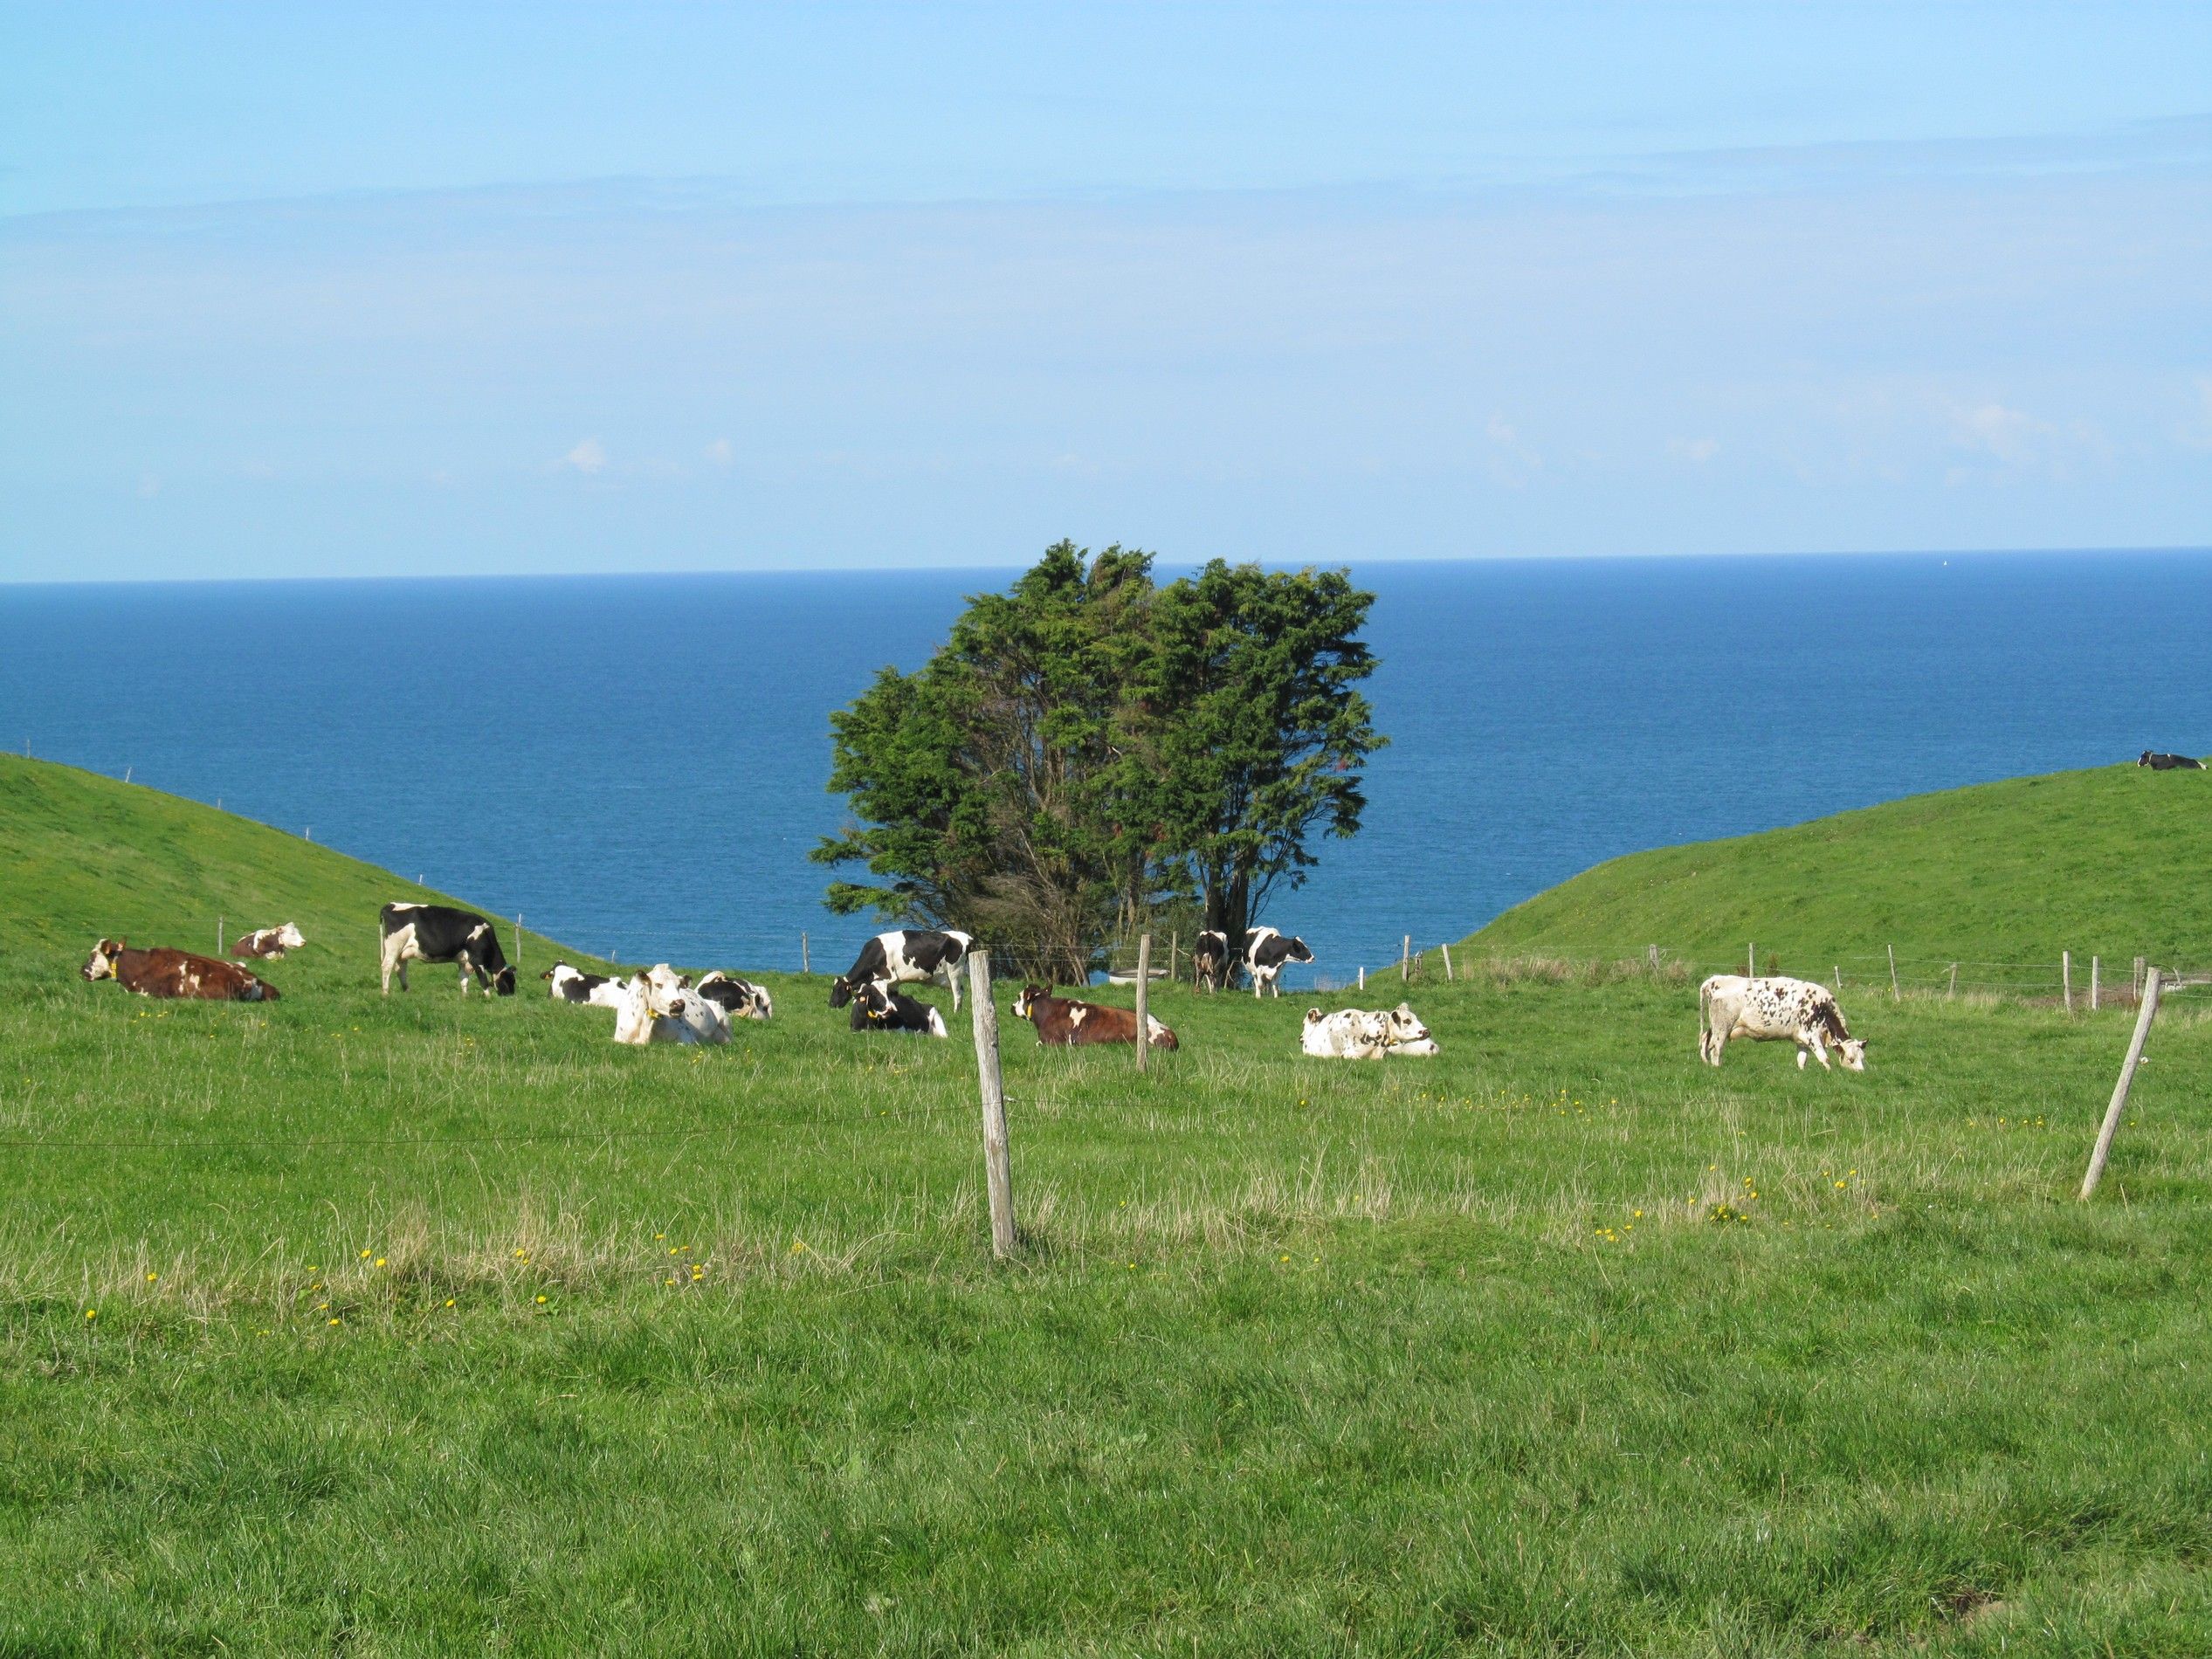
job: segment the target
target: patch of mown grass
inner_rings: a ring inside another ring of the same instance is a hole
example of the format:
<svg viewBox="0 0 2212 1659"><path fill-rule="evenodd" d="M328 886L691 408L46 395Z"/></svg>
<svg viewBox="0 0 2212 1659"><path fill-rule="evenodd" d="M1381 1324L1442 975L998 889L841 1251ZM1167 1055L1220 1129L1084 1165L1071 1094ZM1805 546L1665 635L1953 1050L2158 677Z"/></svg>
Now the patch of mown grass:
<svg viewBox="0 0 2212 1659"><path fill-rule="evenodd" d="M2212 1640L2212 1405L2202 1291L2212 1253L2201 1016L2162 1022L2098 1202L2071 1199L2129 1019L2000 1004L1845 997L1873 1068L1865 1077L1797 1073L1785 1048L1739 1045L1718 1072L1696 1062L1692 988L1649 976L1564 982L1509 974L1414 992L1444 1055L1381 1065L1306 1061L1297 1051L1300 1002L1161 994L1186 1047L1140 1078L1124 1052L1043 1052L1002 1005L1022 1257L993 1264L978 1204L979 1134L970 1045L850 1035L819 980L772 979L780 1015L721 1051L617 1050L605 1011L458 996L438 979L380 999L369 947L293 957L276 1005L152 1005L76 981L77 940L57 933L0 962L0 1650L298 1649L963 1653L2202 1653Z"/></svg>

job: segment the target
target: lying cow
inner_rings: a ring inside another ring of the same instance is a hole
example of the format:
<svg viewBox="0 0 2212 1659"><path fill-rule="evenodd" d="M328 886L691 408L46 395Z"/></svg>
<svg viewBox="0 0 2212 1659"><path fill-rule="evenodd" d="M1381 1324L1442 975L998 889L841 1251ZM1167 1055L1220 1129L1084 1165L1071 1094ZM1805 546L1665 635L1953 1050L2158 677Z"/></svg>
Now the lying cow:
<svg viewBox="0 0 2212 1659"><path fill-rule="evenodd" d="M403 991L407 991L407 965L411 961L458 964L461 994L468 993L472 973L490 991L510 996L516 991L515 972L506 962L493 925L479 915L445 905L391 902L381 908L382 993L388 995L396 971Z"/></svg>
<svg viewBox="0 0 2212 1659"><path fill-rule="evenodd" d="M1051 995L1048 988L1030 984L1018 996L1012 1008L1016 1017L1031 1020L1041 1044L1068 1046L1120 1043L1134 1044L1138 1037L1134 1011ZM1179 1046L1175 1032L1147 1013L1149 1045L1154 1048L1173 1050Z"/></svg>
<svg viewBox="0 0 2212 1659"><path fill-rule="evenodd" d="M951 991L955 1013L961 1005L958 968L975 943L971 935L961 931L901 929L885 932L868 940L851 970L832 982L829 1006L833 1009L844 1008L866 984L882 980L895 984L940 982Z"/></svg>
<svg viewBox="0 0 2212 1659"><path fill-rule="evenodd" d="M565 962L559 962L541 975L541 980L548 982L551 998L569 1003L613 1008L620 1007L628 991L624 981L616 976L589 974L576 969Z"/></svg>
<svg viewBox="0 0 2212 1659"><path fill-rule="evenodd" d="M230 955L240 958L281 960L289 950L301 948L307 941L295 924L288 922L279 926L264 928L240 937L231 947Z"/></svg>
<svg viewBox="0 0 2212 1659"><path fill-rule="evenodd" d="M125 940L101 939L79 974L87 981L113 979L128 991L146 997L262 1002L279 1000L278 989L235 963L167 947L130 948Z"/></svg>
<svg viewBox="0 0 2212 1659"><path fill-rule="evenodd" d="M885 1031L948 1038L949 1032L940 1011L898 991L891 981L879 980L863 984L852 995L850 1029L856 1032Z"/></svg>
<svg viewBox="0 0 2212 1659"><path fill-rule="evenodd" d="M773 1017L772 998L765 987L756 985L734 975L719 970L707 974L698 981L698 994L717 1003L730 1017L767 1021Z"/></svg>
<svg viewBox="0 0 2212 1659"><path fill-rule="evenodd" d="M1226 981L1230 966L1230 947L1227 933L1217 930L1204 930L1200 933L1193 950L1194 984L1211 993L1218 992Z"/></svg>
<svg viewBox="0 0 2212 1659"><path fill-rule="evenodd" d="M1389 1055L1433 1056L1440 1052L1429 1030L1407 1003L1401 1003L1395 1009L1385 1011L1347 1009L1327 1015L1311 1008L1305 1015L1302 1036L1303 1052L1310 1057L1380 1059Z"/></svg>
<svg viewBox="0 0 2212 1659"><path fill-rule="evenodd" d="M641 1046L657 1043L714 1045L730 1043L729 1018L718 1005L687 988L679 988L649 971L636 974L624 986L614 1034L617 1043Z"/></svg>
<svg viewBox="0 0 2212 1659"><path fill-rule="evenodd" d="M2137 763L2140 767L2160 770L2178 769L2205 769L2204 762L2200 760L2175 754L2155 752L2146 750Z"/></svg>
<svg viewBox="0 0 2212 1659"><path fill-rule="evenodd" d="M1315 959L1301 938L1284 935L1271 926L1250 928L1244 938L1243 966L1250 977L1256 999L1270 988L1277 997L1280 996L1279 975L1284 966L1290 962L1310 963Z"/></svg>
<svg viewBox="0 0 2212 1659"><path fill-rule="evenodd" d="M1810 1057L1828 1070L1830 1049L1836 1052L1847 1070L1864 1071L1864 1042L1850 1036L1834 995L1824 985L1783 976L1754 978L1723 974L1708 977L1700 986L1699 1056L1708 1065L1719 1066L1726 1043L1740 1036L1757 1041L1789 1040L1798 1046L1796 1063L1801 1071Z"/></svg>

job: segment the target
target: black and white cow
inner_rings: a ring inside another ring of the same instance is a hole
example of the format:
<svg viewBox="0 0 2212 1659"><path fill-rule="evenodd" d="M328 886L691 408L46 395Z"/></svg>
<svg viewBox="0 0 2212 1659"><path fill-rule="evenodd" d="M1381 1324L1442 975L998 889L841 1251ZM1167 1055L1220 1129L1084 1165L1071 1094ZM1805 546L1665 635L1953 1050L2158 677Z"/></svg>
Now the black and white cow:
<svg viewBox="0 0 2212 1659"><path fill-rule="evenodd" d="M832 982L830 1001L831 1009L843 1008L869 983L881 980L894 985L934 981L945 985L952 993L955 1013L961 1004L958 970L974 943L972 936L961 931L902 929L885 932L868 940L851 970Z"/></svg>
<svg viewBox="0 0 2212 1659"><path fill-rule="evenodd" d="M2205 769L2204 761L2177 754L2147 751L2142 753L2138 763L2139 767L2160 770L2176 769Z"/></svg>
<svg viewBox="0 0 2212 1659"><path fill-rule="evenodd" d="M565 962L559 962L540 976L549 984L549 994L554 999L575 1004L615 1008L621 1007L626 992L625 983L618 978L581 972Z"/></svg>
<svg viewBox="0 0 2212 1659"><path fill-rule="evenodd" d="M506 996L515 994L516 974L506 960L493 924L479 915L444 905L391 902L381 909L382 990L387 995L396 971L403 991L407 990L407 965L411 961L458 964L461 993L467 994L472 973L489 990Z"/></svg>
<svg viewBox="0 0 2212 1659"><path fill-rule="evenodd" d="M1278 978L1283 967L1289 962L1310 963L1315 959L1301 938L1284 935L1270 926L1248 929L1244 940L1243 965L1251 980L1256 998L1270 988L1278 999L1281 994Z"/></svg>
<svg viewBox="0 0 2212 1659"><path fill-rule="evenodd" d="M1226 933L1219 930L1204 930L1200 932L1193 949L1194 984L1212 993L1219 991L1226 982L1230 968L1230 940Z"/></svg>
<svg viewBox="0 0 2212 1659"><path fill-rule="evenodd" d="M1757 1041L1788 1040L1797 1045L1796 1066L1802 1070L1809 1057L1829 1070L1829 1050L1833 1050L1848 1070L1865 1070L1865 1043L1850 1036L1832 991L1818 983L1784 976L1749 977L1725 974L1708 977L1699 987L1700 1011L1699 1054L1707 1064L1718 1067L1727 1043L1740 1036Z"/></svg>
<svg viewBox="0 0 2212 1659"><path fill-rule="evenodd" d="M768 989L718 969L703 976L695 988L699 995L715 1002L731 1017L766 1021L773 1018L773 1002Z"/></svg>
<svg viewBox="0 0 2212 1659"><path fill-rule="evenodd" d="M937 1038L948 1038L948 1030L940 1011L898 991L890 981L879 980L865 982L853 992L850 1029L856 1032L879 1031L924 1035Z"/></svg>

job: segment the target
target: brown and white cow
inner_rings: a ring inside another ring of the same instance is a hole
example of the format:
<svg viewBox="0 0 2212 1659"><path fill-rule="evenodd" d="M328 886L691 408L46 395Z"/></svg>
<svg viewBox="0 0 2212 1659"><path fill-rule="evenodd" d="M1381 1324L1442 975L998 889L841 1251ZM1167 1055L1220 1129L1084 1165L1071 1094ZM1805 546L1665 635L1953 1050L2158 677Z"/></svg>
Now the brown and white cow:
<svg viewBox="0 0 2212 1659"><path fill-rule="evenodd" d="M1757 1041L1788 1040L1798 1045L1796 1064L1802 1070L1809 1057L1828 1070L1831 1048L1849 1070L1864 1071L1864 1042L1850 1036L1833 993L1822 984L1783 976L1754 978L1723 974L1708 977L1700 986L1699 1056L1707 1064L1718 1067L1726 1043L1740 1036Z"/></svg>
<svg viewBox="0 0 2212 1659"><path fill-rule="evenodd" d="M279 1000L278 989L235 963L167 947L130 948L125 940L101 939L79 974L89 982L112 978L127 990L147 997L261 1002Z"/></svg>
<svg viewBox="0 0 2212 1659"><path fill-rule="evenodd" d="M1069 1046L1115 1043L1134 1044L1138 1036L1134 1011L1051 995L1048 988L1030 984L1018 996L1012 1009L1016 1017L1031 1020L1041 1044ZM1180 1045L1173 1031L1148 1013L1150 1047L1173 1050Z"/></svg>
<svg viewBox="0 0 2212 1659"><path fill-rule="evenodd" d="M242 936L231 947L230 955L240 958L281 960L288 951L303 947L306 941L296 924L288 922L279 926L266 927Z"/></svg>

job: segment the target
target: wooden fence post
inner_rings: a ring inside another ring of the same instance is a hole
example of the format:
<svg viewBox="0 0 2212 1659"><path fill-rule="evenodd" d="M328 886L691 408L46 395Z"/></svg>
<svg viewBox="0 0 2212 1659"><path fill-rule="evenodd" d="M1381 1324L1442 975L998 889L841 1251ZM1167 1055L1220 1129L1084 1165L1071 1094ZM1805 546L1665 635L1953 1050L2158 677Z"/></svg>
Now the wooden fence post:
<svg viewBox="0 0 2212 1659"><path fill-rule="evenodd" d="M808 933L803 930L802 934L802 976L810 976L810 942Z"/></svg>
<svg viewBox="0 0 2212 1659"><path fill-rule="evenodd" d="M1402 943L1401 973L1402 985L1408 981L1409 974L1410 947L1409 934L1403 936Z"/></svg>
<svg viewBox="0 0 2212 1659"><path fill-rule="evenodd" d="M1755 941L1747 942L1747 978L1757 978Z"/></svg>
<svg viewBox="0 0 2212 1659"><path fill-rule="evenodd" d="M2092 953L2091 979L2089 996L2089 1008L2092 1013L2098 1010L2100 1001L2100 983L2101 957Z"/></svg>
<svg viewBox="0 0 2212 1659"><path fill-rule="evenodd" d="M1147 932L1140 936L1138 947L1135 1006L1137 1069L1141 1074L1148 1070L1149 1037L1148 993L1151 942L1151 935Z"/></svg>
<svg viewBox="0 0 2212 1659"><path fill-rule="evenodd" d="M2071 951L2062 949L2062 996L2065 1011L2071 1016L2073 1011L2071 974Z"/></svg>
<svg viewBox="0 0 2212 1659"><path fill-rule="evenodd" d="M1363 964L1358 970L1358 987L1361 991L1364 992L1365 981L1365 972Z"/></svg>
<svg viewBox="0 0 2212 1659"><path fill-rule="evenodd" d="M1839 992L1843 989L1843 982L1840 969L1840 964L1832 965L1835 989Z"/></svg>
<svg viewBox="0 0 2212 1659"><path fill-rule="evenodd" d="M515 945L513 965L519 978L521 971L523 956L523 914L518 912L515 918Z"/></svg>
<svg viewBox="0 0 2212 1659"><path fill-rule="evenodd" d="M992 994L989 950L976 949L968 956L974 1036L979 1069L986 1181L993 1253L1000 1260L1011 1256L1015 1248L1008 1132L999 1050L996 1011Z"/></svg>
<svg viewBox="0 0 2212 1659"><path fill-rule="evenodd" d="M1890 975L1892 982L1893 1001L1901 1001L1901 992L1899 986L1893 945L1885 946L1888 956Z"/></svg>
<svg viewBox="0 0 2212 1659"><path fill-rule="evenodd" d="M224 919L218 914L216 954L218 958L225 954L225 935Z"/></svg>
<svg viewBox="0 0 2212 1659"><path fill-rule="evenodd" d="M1166 978L1170 984L1177 981L1177 961L1179 940L1179 933L1172 931L1168 960Z"/></svg>
<svg viewBox="0 0 2212 1659"><path fill-rule="evenodd" d="M1440 946L1448 983L1456 978L1448 942Z"/></svg>
<svg viewBox="0 0 2212 1659"><path fill-rule="evenodd" d="M2133 1077L2158 1007L2160 986L2159 971L2154 967L2148 969L2140 1009L2116 1086L2101 1126L2078 1196L2085 1201L2093 1194L2105 1167L2111 1146L2125 1109Z"/></svg>
<svg viewBox="0 0 2212 1659"><path fill-rule="evenodd" d="M1955 1000L1959 964L1955 961L1951 964L1948 993L1948 997Z"/></svg>
<svg viewBox="0 0 2212 1659"><path fill-rule="evenodd" d="M2142 986L2144 981L2146 959L2140 955L2133 959L2131 983L2131 993L2140 999L2142 994Z"/></svg>

